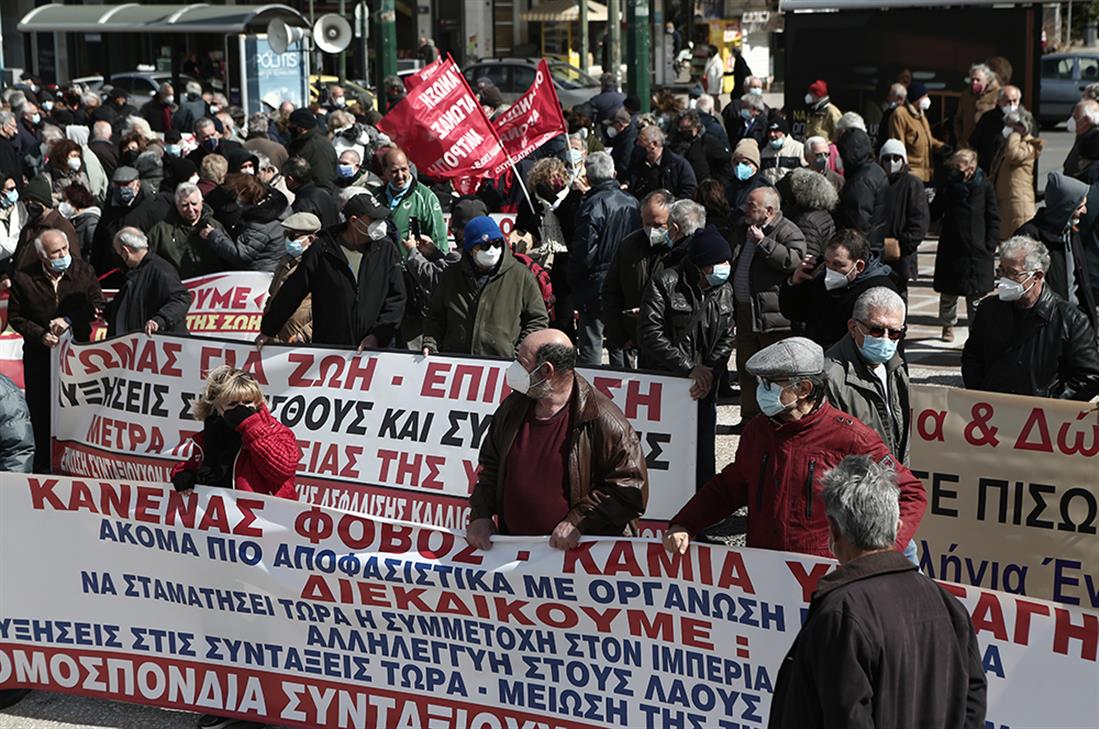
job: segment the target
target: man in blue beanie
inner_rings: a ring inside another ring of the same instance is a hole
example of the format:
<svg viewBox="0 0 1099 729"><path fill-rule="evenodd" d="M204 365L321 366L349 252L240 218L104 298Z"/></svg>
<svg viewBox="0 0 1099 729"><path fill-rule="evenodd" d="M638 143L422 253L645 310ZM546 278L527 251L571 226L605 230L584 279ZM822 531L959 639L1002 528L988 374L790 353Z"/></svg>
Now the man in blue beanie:
<svg viewBox="0 0 1099 729"><path fill-rule="evenodd" d="M424 322L423 352L426 356L436 352L490 356L513 357L520 342L529 334L548 326L548 317L540 289L532 273L514 258L495 220L483 215L472 218L465 226L462 239L463 255L460 261L444 269L432 294Z"/></svg>
<svg viewBox="0 0 1099 729"><path fill-rule="evenodd" d="M732 251L729 243L713 224L694 234L687 251L687 259L675 268L666 269L652 281L642 300L638 326L640 345L640 367L688 376L694 381L690 393L699 404L696 480L699 487L715 474L716 397L716 368L723 368L732 350L734 338L734 304L732 286L728 283L731 270Z"/></svg>

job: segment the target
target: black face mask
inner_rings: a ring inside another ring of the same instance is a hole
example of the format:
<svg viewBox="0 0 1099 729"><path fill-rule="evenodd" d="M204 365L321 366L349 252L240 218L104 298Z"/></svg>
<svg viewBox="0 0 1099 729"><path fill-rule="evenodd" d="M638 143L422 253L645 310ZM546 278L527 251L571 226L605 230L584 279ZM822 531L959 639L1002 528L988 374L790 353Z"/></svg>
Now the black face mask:
<svg viewBox="0 0 1099 729"><path fill-rule="evenodd" d="M26 209L29 219L36 220L44 214L45 210L44 206L40 203L36 202L30 202L26 204Z"/></svg>
<svg viewBox="0 0 1099 729"><path fill-rule="evenodd" d="M556 198L557 192L553 187L546 183L538 183L535 188L536 195L547 201L552 201Z"/></svg>

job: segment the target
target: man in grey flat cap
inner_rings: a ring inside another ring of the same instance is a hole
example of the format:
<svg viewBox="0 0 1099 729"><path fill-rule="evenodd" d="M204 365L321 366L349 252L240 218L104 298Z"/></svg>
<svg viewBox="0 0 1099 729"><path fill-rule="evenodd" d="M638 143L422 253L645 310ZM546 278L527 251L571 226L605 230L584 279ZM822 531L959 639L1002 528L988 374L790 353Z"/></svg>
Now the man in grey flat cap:
<svg viewBox="0 0 1099 729"><path fill-rule="evenodd" d="M114 251L114 237L122 228L133 227L147 234L158 221L165 219L172 208L169 197L154 195L141 185L138 172L134 167L120 166L114 172L107 202L95 231L90 260L104 287L119 288L124 281L126 266Z"/></svg>
<svg viewBox="0 0 1099 729"><path fill-rule="evenodd" d="M889 450L875 431L829 404L825 396L826 382L823 348L807 338L793 337L773 344L756 353L747 361L747 372L757 379L756 397L763 413L746 424L734 461L703 486L671 521L664 540L668 551L686 552L691 536L745 506L749 506L747 546L831 557L828 526L823 505L821 477L849 455L864 455L894 471L900 491L901 526L896 539L896 549L903 551L918 527L927 503L922 483Z"/></svg>

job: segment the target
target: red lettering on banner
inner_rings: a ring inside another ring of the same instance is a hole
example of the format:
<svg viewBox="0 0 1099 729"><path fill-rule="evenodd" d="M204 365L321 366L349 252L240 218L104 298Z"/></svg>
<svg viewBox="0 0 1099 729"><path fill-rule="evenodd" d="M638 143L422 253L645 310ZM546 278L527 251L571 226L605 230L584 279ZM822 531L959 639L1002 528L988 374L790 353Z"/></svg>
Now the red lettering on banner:
<svg viewBox="0 0 1099 729"><path fill-rule="evenodd" d="M623 611L619 608L608 608L601 612L596 608L588 606L580 606L580 610L590 617L595 625L598 632L605 633L613 633L612 624L617 616Z"/></svg>
<svg viewBox="0 0 1099 729"><path fill-rule="evenodd" d="M163 490L144 487L138 487L134 513L134 520L149 523L160 523L160 518L159 510L161 506L161 499L164 494Z"/></svg>
<svg viewBox="0 0 1099 729"><path fill-rule="evenodd" d="M174 526L178 520L182 527L193 528L196 522L198 501L197 495L192 491L185 493L174 491L169 492L164 521L165 525Z"/></svg>
<svg viewBox="0 0 1099 729"><path fill-rule="evenodd" d="M983 631L991 632L997 639L1004 641L1008 640L1006 624L1001 604L997 596L989 592L981 592L972 615L972 621L975 633L979 634Z"/></svg>
<svg viewBox="0 0 1099 729"><path fill-rule="evenodd" d="M816 590L820 579L827 574L831 567L829 564L814 564L810 571L807 573L804 565L800 562L790 560L785 562L792 575L798 582L802 589L802 594L804 602L810 602L813 594Z"/></svg>
<svg viewBox="0 0 1099 729"><path fill-rule="evenodd" d="M1050 437L1044 411L1037 407L1032 409L1014 445L1015 449L1051 453L1053 449L1052 441ZM1037 428L1039 441L1031 441L1031 430Z"/></svg>
<svg viewBox="0 0 1099 729"><path fill-rule="evenodd" d="M238 523L233 526L232 533L238 536L242 536L263 537L262 529L253 526L256 520L256 512L261 511L264 507L264 502L261 500L238 497L235 501L236 506L240 510L242 517Z"/></svg>
<svg viewBox="0 0 1099 729"><path fill-rule="evenodd" d="M208 502L199 525L199 530L207 530L216 529L221 532L227 534L231 533L224 503L220 496L211 496Z"/></svg>
<svg viewBox="0 0 1099 729"><path fill-rule="evenodd" d="M688 555L681 554L677 551L669 553L660 542L651 542L647 545L648 571L651 576L662 578L676 578L692 582L694 578L693 562Z"/></svg>
<svg viewBox="0 0 1099 729"><path fill-rule="evenodd" d="M1053 642L1053 651L1063 655L1069 655L1069 641L1080 641L1080 657L1084 660L1095 662L1099 651L1099 615L1091 613L1081 613L1082 624L1076 625L1072 623L1072 613L1065 608L1054 608L1055 624Z"/></svg>
<svg viewBox="0 0 1099 729"><path fill-rule="evenodd" d="M326 444L318 442L298 440L298 444L302 451L301 469L314 475L326 475L356 481L361 480L360 473L357 467L359 458L363 455L364 450L363 446L342 445L334 443Z"/></svg>
<svg viewBox="0 0 1099 729"><path fill-rule="evenodd" d="M681 639L684 645L705 650L713 650L715 646L711 637L713 626L709 621L684 616L680 618L681 628Z"/></svg>
<svg viewBox="0 0 1099 729"><path fill-rule="evenodd" d="M238 363L238 354L236 349L211 346L203 346L200 351L200 377L205 378L217 365L224 364L241 369L249 373L262 385L269 384L264 370L261 353L252 348L246 348L243 363Z"/></svg>
<svg viewBox="0 0 1099 729"><path fill-rule="evenodd" d="M602 574L610 576L626 573L636 577L646 576L637 561L634 551L634 542L619 541L613 544L605 565L605 570Z"/></svg>
<svg viewBox="0 0 1099 729"><path fill-rule="evenodd" d="M1051 613L1048 605L1029 601L1017 598L1015 602L1015 626L1013 640L1017 644L1025 646L1029 644L1030 627L1032 615L1042 615L1047 616Z"/></svg>
<svg viewBox="0 0 1099 729"><path fill-rule="evenodd" d="M755 590L740 552L729 550L725 554L720 575L716 586L720 588L737 587L749 594L755 594Z"/></svg>
<svg viewBox="0 0 1099 729"><path fill-rule="evenodd" d="M420 394L422 397L445 398L446 394L445 386L446 382L446 375L449 371L451 367L451 363L441 362L432 359L428 364L426 373L425 372Z"/></svg>

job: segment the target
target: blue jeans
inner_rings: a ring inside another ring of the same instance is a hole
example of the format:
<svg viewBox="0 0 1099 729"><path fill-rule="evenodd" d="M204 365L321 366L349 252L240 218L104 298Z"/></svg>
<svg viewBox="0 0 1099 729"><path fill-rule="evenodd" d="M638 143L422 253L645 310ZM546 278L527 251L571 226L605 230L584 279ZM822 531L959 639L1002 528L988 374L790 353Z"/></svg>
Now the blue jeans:
<svg viewBox="0 0 1099 729"><path fill-rule="evenodd" d="M603 341L603 323L598 315L582 309L579 312L579 320L577 330L577 342L579 350L577 361L579 365L587 365L598 366L602 364Z"/></svg>

